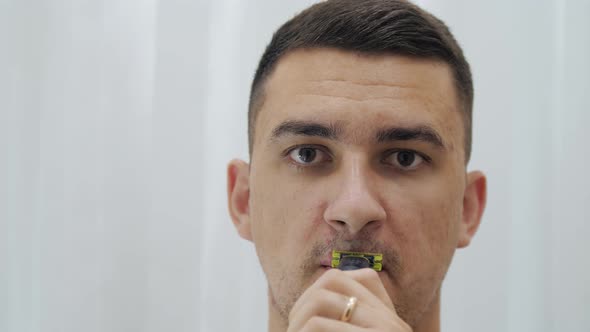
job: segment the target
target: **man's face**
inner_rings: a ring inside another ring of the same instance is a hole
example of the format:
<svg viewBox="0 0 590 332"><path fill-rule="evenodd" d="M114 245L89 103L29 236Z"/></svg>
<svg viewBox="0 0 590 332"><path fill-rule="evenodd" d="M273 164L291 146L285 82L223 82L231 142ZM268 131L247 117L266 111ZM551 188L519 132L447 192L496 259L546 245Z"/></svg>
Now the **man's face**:
<svg viewBox="0 0 590 332"><path fill-rule="evenodd" d="M249 169L247 215L243 221L241 234L254 242L263 269L267 277L272 305L285 319L296 299L329 267L332 249L383 253L383 270L379 275L402 319L411 324L437 304L440 286L456 248L467 245L462 227L464 194L466 186L463 122L450 68L442 62L391 55L370 56L328 49L294 50L282 58L266 83L264 101L256 122L252 160Z"/></svg>

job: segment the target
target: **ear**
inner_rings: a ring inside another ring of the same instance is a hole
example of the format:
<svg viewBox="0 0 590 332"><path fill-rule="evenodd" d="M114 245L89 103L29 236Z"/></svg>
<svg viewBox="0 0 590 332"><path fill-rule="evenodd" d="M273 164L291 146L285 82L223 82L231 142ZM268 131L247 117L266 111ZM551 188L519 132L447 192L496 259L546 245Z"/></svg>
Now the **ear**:
<svg viewBox="0 0 590 332"><path fill-rule="evenodd" d="M463 248L469 245L471 240L475 234L480 224L482 215L486 204L487 181L485 175L481 172L475 171L467 174L467 182L463 202L463 210L462 221L460 227L460 232L457 247L459 248Z"/></svg>
<svg viewBox="0 0 590 332"><path fill-rule="evenodd" d="M249 216L249 164L240 160L234 159L229 164L227 170L228 209L234 225L237 231L242 238L252 241L251 228Z"/></svg>

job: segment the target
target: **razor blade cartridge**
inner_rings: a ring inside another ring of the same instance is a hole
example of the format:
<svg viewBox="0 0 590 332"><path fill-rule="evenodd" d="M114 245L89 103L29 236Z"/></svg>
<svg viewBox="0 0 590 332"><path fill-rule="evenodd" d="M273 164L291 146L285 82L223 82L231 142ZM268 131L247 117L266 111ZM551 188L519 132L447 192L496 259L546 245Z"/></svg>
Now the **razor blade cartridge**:
<svg viewBox="0 0 590 332"><path fill-rule="evenodd" d="M354 270L364 268L371 268L377 271L382 271L382 254L378 253L369 253L359 252L343 251L333 250L332 257L331 268L337 268L341 270Z"/></svg>

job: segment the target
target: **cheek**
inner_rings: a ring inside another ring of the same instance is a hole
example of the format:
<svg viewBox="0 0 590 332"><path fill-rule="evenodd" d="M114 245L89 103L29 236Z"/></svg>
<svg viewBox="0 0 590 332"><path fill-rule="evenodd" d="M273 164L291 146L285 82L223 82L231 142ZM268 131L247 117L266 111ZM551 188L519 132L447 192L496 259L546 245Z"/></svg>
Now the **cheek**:
<svg viewBox="0 0 590 332"><path fill-rule="evenodd" d="M440 184L426 188L411 190L404 190L403 195L397 195L396 199L391 200L391 220L395 233L395 237L399 242L401 254L408 269L428 269L428 266L434 264L425 262L439 261L446 262L452 255L457 242L462 203L459 193L455 188L450 189L448 183L444 185Z"/></svg>
<svg viewBox="0 0 590 332"><path fill-rule="evenodd" d="M286 225L289 230L289 241L293 242L295 246L305 246L318 241L318 236L321 236L320 231L325 224L323 218L324 212L327 206L327 202L324 193L317 188L299 183L290 187L286 187L284 194L287 200L283 205L280 201L275 204L282 205L282 214L290 225Z"/></svg>
<svg viewBox="0 0 590 332"><path fill-rule="evenodd" d="M263 182L258 182L251 192L251 219L254 242L262 248L272 248L280 253L284 251L290 252L312 240L323 223L323 213L326 203L322 193L314 187L303 181L293 181L289 177L269 176L270 172L262 176Z"/></svg>
<svg viewBox="0 0 590 332"><path fill-rule="evenodd" d="M422 227L424 236L424 240L428 246L429 250L433 257L452 254L457 244L458 234L458 228L460 221L460 205L455 196L449 194L440 197L430 206L422 210L424 215L422 217L423 223Z"/></svg>

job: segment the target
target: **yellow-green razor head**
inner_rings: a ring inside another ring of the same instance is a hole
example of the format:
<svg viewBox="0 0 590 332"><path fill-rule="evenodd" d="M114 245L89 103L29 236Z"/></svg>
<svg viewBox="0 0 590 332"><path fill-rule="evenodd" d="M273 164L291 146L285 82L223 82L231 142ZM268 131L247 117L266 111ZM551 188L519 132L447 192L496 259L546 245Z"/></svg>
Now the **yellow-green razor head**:
<svg viewBox="0 0 590 332"><path fill-rule="evenodd" d="M359 252L343 251L333 250L332 255L331 268L337 268L341 270L354 270L364 268L371 268L378 272L382 270L382 261L383 255L380 253L371 253Z"/></svg>

